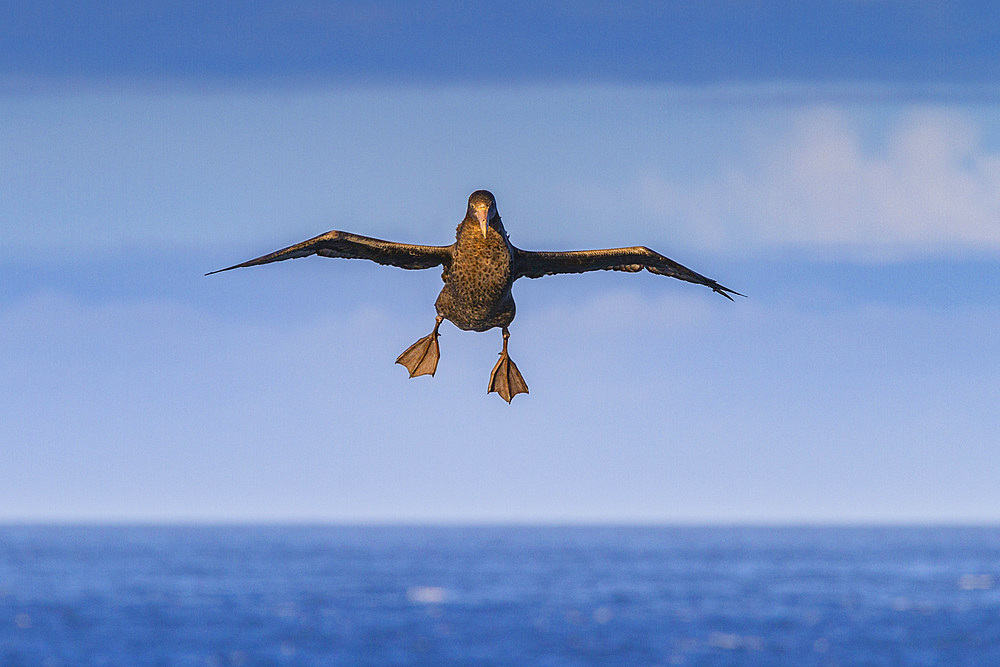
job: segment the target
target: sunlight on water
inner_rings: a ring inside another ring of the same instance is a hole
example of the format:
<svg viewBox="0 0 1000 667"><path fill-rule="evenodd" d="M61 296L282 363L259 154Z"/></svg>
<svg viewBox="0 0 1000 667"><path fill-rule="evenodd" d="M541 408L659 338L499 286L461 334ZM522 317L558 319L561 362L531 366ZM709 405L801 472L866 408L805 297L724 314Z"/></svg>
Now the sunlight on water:
<svg viewBox="0 0 1000 667"><path fill-rule="evenodd" d="M412 602L424 604L439 604L443 602L447 596L447 592L443 587L423 586L421 587L412 587L407 590L407 599Z"/></svg>
<svg viewBox="0 0 1000 667"><path fill-rule="evenodd" d="M966 574L959 578L958 583L958 587L962 590L970 591L975 590L991 590L994 586L994 579L991 575L983 574Z"/></svg>

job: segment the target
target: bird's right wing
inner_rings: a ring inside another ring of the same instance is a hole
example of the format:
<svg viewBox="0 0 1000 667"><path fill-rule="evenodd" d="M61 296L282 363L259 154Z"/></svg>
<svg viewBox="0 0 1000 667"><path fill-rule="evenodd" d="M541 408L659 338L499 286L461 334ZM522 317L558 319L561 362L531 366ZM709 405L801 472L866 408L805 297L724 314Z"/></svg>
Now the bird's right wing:
<svg viewBox="0 0 1000 667"><path fill-rule="evenodd" d="M206 274L209 275L233 269L258 265L316 254L325 257L367 259L385 265L391 265L406 269L423 269L450 263L451 255L450 246L426 246L391 242L340 231L331 231L319 236L257 258Z"/></svg>

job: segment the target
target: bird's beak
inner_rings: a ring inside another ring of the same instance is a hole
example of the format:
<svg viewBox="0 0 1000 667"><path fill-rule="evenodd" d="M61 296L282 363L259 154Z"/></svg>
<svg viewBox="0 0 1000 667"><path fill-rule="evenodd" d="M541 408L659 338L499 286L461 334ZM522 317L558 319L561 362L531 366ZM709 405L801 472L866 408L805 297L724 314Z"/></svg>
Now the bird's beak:
<svg viewBox="0 0 1000 667"><path fill-rule="evenodd" d="M474 210L475 217L478 222L484 238L487 238L488 226L488 209L475 207Z"/></svg>

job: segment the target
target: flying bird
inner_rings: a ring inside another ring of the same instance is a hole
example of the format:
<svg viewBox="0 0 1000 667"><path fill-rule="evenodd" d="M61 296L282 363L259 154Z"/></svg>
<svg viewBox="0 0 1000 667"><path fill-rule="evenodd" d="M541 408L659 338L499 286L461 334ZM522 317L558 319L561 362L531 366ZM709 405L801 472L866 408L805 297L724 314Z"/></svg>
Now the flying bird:
<svg viewBox="0 0 1000 667"><path fill-rule="evenodd" d="M512 245L498 213L494 194L480 189L469 197L466 215L456 229L456 241L448 246L428 246L391 242L340 231L332 231L280 250L209 274L316 254L325 257L365 259L406 269L425 269L442 265L444 285L435 303L437 315L432 332L411 345L395 361L408 369L411 378L435 373L440 354L438 341L440 325L445 318L462 330L482 332L495 328L502 329L502 352L490 375L488 393L495 392L509 403L515 395L529 391L517 367L508 355L509 326L515 317L515 305L511 292L512 284L521 277L536 278L548 275L604 270L635 272L643 270L703 285L731 300L733 295L742 295L643 246L595 250L548 252L524 251Z"/></svg>

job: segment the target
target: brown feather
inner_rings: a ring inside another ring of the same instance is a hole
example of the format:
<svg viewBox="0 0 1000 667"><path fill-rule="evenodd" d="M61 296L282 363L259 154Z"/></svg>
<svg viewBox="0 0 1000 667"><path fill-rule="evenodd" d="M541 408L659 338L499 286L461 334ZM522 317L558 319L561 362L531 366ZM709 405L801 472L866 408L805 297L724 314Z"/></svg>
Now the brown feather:
<svg viewBox="0 0 1000 667"><path fill-rule="evenodd" d="M714 291L732 300L730 294L744 296L644 246L622 248L558 252L544 251L536 252L517 249L514 258L515 279L521 277L536 278L548 275L578 273L600 270L613 270L627 272L646 270L655 274L668 276L709 287Z"/></svg>
<svg viewBox="0 0 1000 667"><path fill-rule="evenodd" d="M406 269L424 269L439 265L448 265L451 257L451 246L431 246L407 244L387 241L340 231L331 231L316 237L254 259L206 274L209 275L233 269L259 265L289 259L304 257L315 254L326 257L362 259L367 259L385 265L391 265Z"/></svg>

